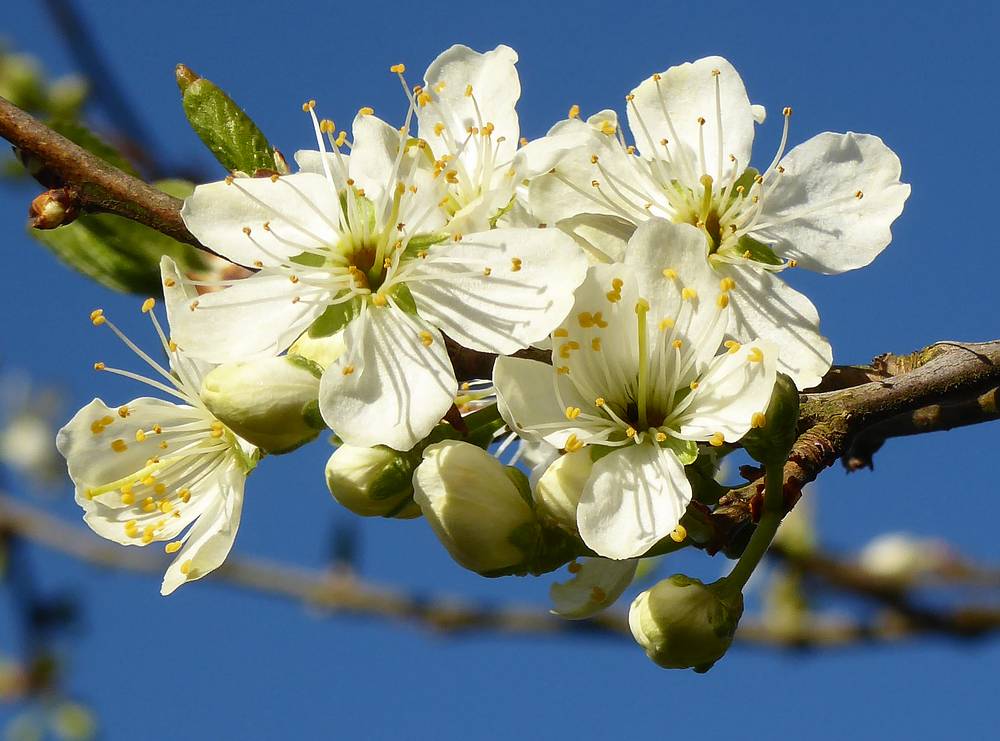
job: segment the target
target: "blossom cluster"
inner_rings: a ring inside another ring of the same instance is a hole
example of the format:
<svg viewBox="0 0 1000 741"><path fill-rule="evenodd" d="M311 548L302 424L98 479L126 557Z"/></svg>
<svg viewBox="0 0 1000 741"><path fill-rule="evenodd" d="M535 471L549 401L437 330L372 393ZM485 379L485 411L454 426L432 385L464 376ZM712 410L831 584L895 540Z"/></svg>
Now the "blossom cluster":
<svg viewBox="0 0 1000 741"><path fill-rule="evenodd" d="M755 129L766 122L765 108L751 103L738 72L724 58L708 57L651 75L624 97L624 123L611 108L583 118L577 105L545 135L528 142L519 132L517 54L505 45L484 53L456 45L434 60L417 86L406 82L404 65L393 66L409 106L398 127L363 106L345 130L318 116L315 100L304 103L317 147L296 152L297 172L239 172L196 188L181 210L186 227L204 246L242 268L237 277L185 275L168 256L160 263L167 325L160 323L152 298L143 304L161 346L156 358L135 345L98 308L90 319L113 330L152 370L151 378L98 363L95 367L144 382L173 400L141 397L115 407L95 398L57 436L88 526L124 546L160 543L175 556L162 583L164 595L220 566L230 552L239 525L245 478L267 454L288 453L329 428L338 440L325 474L333 497L357 514L407 518L423 516L458 563L486 575L541 573L567 565L572 578L551 588L556 614L584 618L609 605L630 585L640 559L690 538L681 520L696 494L693 482L752 431L765 426L777 374L786 374L800 390L816 385L831 366L832 353L811 300L784 283L782 272L798 267L830 275L866 266L886 247L909 192L896 155L873 135L822 133L786 151L792 111L784 108L780 147L763 166L751 165ZM458 379L451 359L469 351L496 355L492 379ZM632 620L638 641L660 633L647 616ZM632 610L663 602L645 595ZM670 588L696 593L681 579ZM513 464L530 462L530 478Z"/></svg>

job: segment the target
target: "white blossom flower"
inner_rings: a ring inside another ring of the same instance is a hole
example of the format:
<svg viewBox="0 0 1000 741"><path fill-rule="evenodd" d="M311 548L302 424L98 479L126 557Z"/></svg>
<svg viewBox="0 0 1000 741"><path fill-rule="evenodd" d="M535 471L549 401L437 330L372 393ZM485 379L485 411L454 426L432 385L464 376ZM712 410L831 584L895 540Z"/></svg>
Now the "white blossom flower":
<svg viewBox="0 0 1000 741"><path fill-rule="evenodd" d="M627 146L614 112L605 110L587 120L571 119L557 124L549 135L557 141L537 147L558 162L554 171L531 181L529 201L532 212L543 221L558 223L602 261L616 261L633 227L653 216L695 225L707 236L711 264L720 278L733 278L731 331L740 340L758 336L772 340L782 348L779 369L791 375L801 389L815 385L831 365L830 344L818 333L818 314L810 301L778 278L778 272L795 265L830 275L868 265L891 241L890 225L900 214L911 188L900 182L900 159L877 137L871 135L823 133L785 153L791 108L784 109L784 129L778 151L763 172L749 167L755 122L763 122L764 108L751 105L738 73L724 58L709 57L653 75L626 96L627 116L636 146ZM587 146L558 146L572 132L589 137Z"/></svg>
<svg viewBox="0 0 1000 741"><path fill-rule="evenodd" d="M700 230L655 219L641 224L628 244L622 264L593 266L576 294L576 302L565 323L553 332L553 366L526 359L499 357L493 374L501 411L509 426L528 439L542 439L569 452L591 444L599 451L576 510L579 532L585 543L599 555L619 559L637 557L676 528L693 493L683 470L697 455L697 441L718 445L739 440L754 424L762 424L774 381L778 350L770 343L755 340L745 345L730 340L718 356L728 322L734 279L718 278L705 259L707 248Z"/></svg>
<svg viewBox="0 0 1000 741"><path fill-rule="evenodd" d="M160 592L167 596L183 583L201 578L222 564L234 543L240 521L246 476L256 464L258 449L238 437L213 416L199 399L200 380L213 367L186 357L164 332L153 311L152 298L143 303L143 311L148 314L170 362L165 365L156 361L125 336L98 308L90 315L94 325L110 327L161 378L151 378L97 363L94 368L140 381L181 402L175 403L145 396L113 408L98 398L83 407L57 435L57 447L66 459L77 502L83 509L85 522L100 536L124 545L143 546L166 540L165 551L177 555L167 569ZM168 266L163 273L167 282L179 280Z"/></svg>
<svg viewBox="0 0 1000 741"><path fill-rule="evenodd" d="M188 227L199 240L235 262L260 269L255 275L188 303L188 310L175 310L174 338L188 353L212 362L234 361L281 352L306 330L322 336L343 329L344 351L325 370L320 389L320 407L324 420L349 444L363 446L382 444L405 451L425 436L452 405L456 380L441 332L468 348L508 354L546 336L572 306L572 291L582 280L587 267L572 241L557 230L505 229L469 234L442 234L449 216L441 203L447 181L430 164L426 143L391 127L363 108L353 123L354 139L350 155L340 153L344 132L334 139L332 121L318 122L311 102L304 107L312 117L321 151L296 153L303 172L260 179L238 178L198 187L181 212ZM326 151L322 133L328 133L333 152ZM169 288L167 300L177 302Z"/></svg>

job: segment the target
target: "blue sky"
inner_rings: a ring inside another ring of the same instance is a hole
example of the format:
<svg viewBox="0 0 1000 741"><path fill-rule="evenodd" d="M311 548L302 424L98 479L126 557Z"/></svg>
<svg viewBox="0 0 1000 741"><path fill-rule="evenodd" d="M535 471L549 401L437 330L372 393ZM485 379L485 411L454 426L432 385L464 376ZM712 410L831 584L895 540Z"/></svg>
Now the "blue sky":
<svg viewBox="0 0 1000 741"><path fill-rule="evenodd" d="M364 104L393 121L404 113L402 94L387 68L402 60L414 81L436 54L457 41L481 50L506 42L520 53L522 133L539 136L575 102L586 113L620 105L624 94L651 72L713 53L728 57L742 74L751 98L774 113L792 105L791 144L827 130L878 133L900 156L912 193L887 251L865 270L830 278L799 272L790 281L814 299L839 363L864 362L882 351L908 351L940 339L985 340L1000 336L995 282L997 149L995 145L998 8L990 3L659 3L635 6L580 2L423 5L173 1L167 4L86 3L86 17L169 164L213 169L213 161L184 122L172 69L181 60L230 91L285 153L310 145L311 129L299 106L314 97L324 115L345 122ZM71 589L85 601L85 629L73 642L71 688L98 711L106 739L242 738L583 738L668 733L825 738L881 736L889 726L898 737L987 736L1000 645L937 642L800 655L736 649L707 676L657 670L634 644L594 639L439 638L405 626L321 617L303 608L200 581L163 600L154 579L96 571L60 556L36 550L32 557L45 587ZM975 558L996 558L995 524L977 512L997 497L994 462L982 453L998 449L997 424L890 443L876 459L876 471L852 475L830 469L814 493L824 542L835 549L853 549L884 530L907 530L952 539ZM0 297L0 358L66 390L69 414L96 395L118 404L142 393L126 381L90 373L92 361L127 362L110 334L90 329L86 314L99 304L137 339L153 340L134 297L115 295L70 272L24 234L21 225L32 190L0 185L0 219L6 278ZM236 552L321 567L334 523L347 520L322 485L322 467L330 450L320 441L291 458L270 460L252 477ZM453 564L422 522L359 521L364 576L425 592L544 604L549 579L482 580ZM12 0L1 33L60 74L74 67L39 4ZM780 115L758 130L756 154L766 165L780 137ZM715 576L724 564L699 554L676 562L697 575ZM0 616L0 649L8 650L14 627L5 611ZM68 497L47 507L70 520L79 517Z"/></svg>

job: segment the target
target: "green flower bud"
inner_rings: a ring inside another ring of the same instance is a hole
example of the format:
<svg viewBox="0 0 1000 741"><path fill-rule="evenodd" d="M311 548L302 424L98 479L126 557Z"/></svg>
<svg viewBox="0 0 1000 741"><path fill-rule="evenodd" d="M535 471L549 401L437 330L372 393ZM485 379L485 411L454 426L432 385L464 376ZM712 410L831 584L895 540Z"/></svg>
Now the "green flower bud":
<svg viewBox="0 0 1000 741"><path fill-rule="evenodd" d="M585 485L590 476L593 464L589 449L583 448L573 452L569 452L559 457L549 466L538 480L535 490L535 507L540 520L552 525L571 535L579 537L577 522L577 508Z"/></svg>
<svg viewBox="0 0 1000 741"><path fill-rule="evenodd" d="M525 572L539 548L540 528L532 509L529 484L523 474L515 468L505 466L479 447L460 441L445 441L428 446L414 476L414 498L435 533L454 559L462 566L485 576L496 576Z"/></svg>
<svg viewBox="0 0 1000 741"><path fill-rule="evenodd" d="M664 668L692 668L698 672L707 671L728 649L731 644L743 610L743 595L738 592L732 595L724 592L714 584L706 585L699 580L676 573L635 598L629 612L629 625L635 639L655 663Z"/></svg>
<svg viewBox="0 0 1000 741"><path fill-rule="evenodd" d="M219 365L204 377L200 397L212 413L239 436L270 453L288 452L315 438L324 426L318 411L318 391L322 370L314 363L295 354L247 362Z"/></svg>
<svg viewBox="0 0 1000 741"><path fill-rule="evenodd" d="M799 393L791 379L783 373L778 373L766 412L755 414L754 427L741 439L741 444L755 460L765 463L776 460L785 461L796 439L799 411Z"/></svg>
<svg viewBox="0 0 1000 741"><path fill-rule="evenodd" d="M420 460L407 453L401 453L384 446L364 447L342 445L333 452L326 466L326 478L328 487L333 497L347 509L361 516L377 516L407 519L420 516L420 509L413 501L412 474Z"/></svg>

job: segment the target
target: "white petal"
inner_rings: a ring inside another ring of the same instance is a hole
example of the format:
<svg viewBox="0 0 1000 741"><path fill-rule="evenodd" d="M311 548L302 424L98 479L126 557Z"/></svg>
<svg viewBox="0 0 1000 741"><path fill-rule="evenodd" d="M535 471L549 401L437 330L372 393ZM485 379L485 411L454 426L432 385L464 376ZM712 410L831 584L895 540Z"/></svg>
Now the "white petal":
<svg viewBox="0 0 1000 741"><path fill-rule="evenodd" d="M464 346L481 351L509 354L547 336L563 320L573 303L573 290L583 281L587 267L586 259L569 237L555 229L498 229L465 236L459 243L449 242L431 248L427 259L415 261L405 281L415 300L419 314Z"/></svg>
<svg viewBox="0 0 1000 741"><path fill-rule="evenodd" d="M581 536L586 544L599 555L615 559L625 559L640 556L658 541L667 536L676 528L692 497L691 488L680 462L673 452L648 442L618 449L600 459L595 463L589 484L581 498L578 510L578 523Z"/></svg>
<svg viewBox="0 0 1000 741"><path fill-rule="evenodd" d="M565 376L559 376L549 364L521 358L502 356L497 359L494 368L493 379L497 394L498 408L503 418L513 429L528 440L543 440L560 449L569 435L574 433L581 437L587 434L584 429L573 425L565 416L565 406L561 405L559 399L567 406L580 406L584 402ZM537 425L546 425L543 429L536 431L530 429ZM554 392L557 381L559 385L559 396Z"/></svg>
<svg viewBox="0 0 1000 741"><path fill-rule="evenodd" d="M393 308L370 308L348 324L343 338L348 349L324 372L320 387L320 406L324 420L348 444L358 446L386 445L400 451L408 450L430 432L453 404L457 384L442 336L436 329L419 318Z"/></svg>
<svg viewBox="0 0 1000 741"><path fill-rule="evenodd" d="M294 159L301 172L318 174L325 177L325 169L323 165L324 153L317 150L297 150L294 155ZM349 162L350 155L342 153L339 157L332 152L327 151L325 155L326 164L329 166L331 173L339 172L342 167Z"/></svg>
<svg viewBox="0 0 1000 741"><path fill-rule="evenodd" d="M678 421L680 434L689 439L706 440L716 433L721 433L727 442L736 442L750 430L753 414L766 411L775 381L778 354L776 345L756 338L746 343L735 353L725 353L716 358L701 378L690 402ZM763 358L754 362L749 361L750 356Z"/></svg>
<svg viewBox="0 0 1000 741"><path fill-rule="evenodd" d="M751 107L751 113L756 124L760 125L764 123L766 119L766 109L763 105L753 104Z"/></svg>
<svg viewBox="0 0 1000 741"><path fill-rule="evenodd" d="M186 226L201 243L227 258L248 267L277 264L308 249L319 249L336 243L338 239L337 223L339 211L337 196L324 177L310 173L301 173L281 177L274 181L270 178L240 178L198 186L192 196L185 200L181 215Z"/></svg>
<svg viewBox="0 0 1000 741"><path fill-rule="evenodd" d="M164 524L156 529L155 540L170 540L196 517L207 503L204 493L206 479L190 475L212 469L214 459L210 456L201 459L203 464L191 457L172 462L169 454L191 440L177 441L181 436L190 437L188 433L171 433L169 428L181 425L201 425L207 444L215 442L209 436L205 414L191 407L174 404L155 398L142 397L131 401L122 407L110 408L99 398L81 409L57 435L57 448L66 459L70 476L75 485L75 500L85 511L84 521L99 535L124 545L143 545L142 538L128 535L125 523L134 519L140 536L147 525ZM151 473L168 487L158 494L151 485L139 482ZM180 503L176 496L180 488L191 488L191 497L189 503ZM169 499L174 505L168 516L158 508L162 499ZM122 501L122 486L132 491L133 503L128 505ZM154 496L157 507L147 512L142 505L148 496ZM152 458L161 458L163 465L154 469L147 467ZM155 424L166 431L158 435L152 431ZM119 413L120 408L128 413L124 418ZM170 446L165 449L159 447L164 441ZM102 419L108 424L95 426Z"/></svg>
<svg viewBox="0 0 1000 741"><path fill-rule="evenodd" d="M364 190L367 198L378 205L387 193L387 189L395 188L397 180L397 172L395 164L401 138L399 130L374 115L359 114L354 119L352 130L353 144L349 166L350 177L355 181L355 186Z"/></svg>
<svg viewBox="0 0 1000 741"><path fill-rule="evenodd" d="M514 158L514 165L523 179L531 179L549 171L570 153L580 148L589 149L600 144L599 134L588 124L578 119L567 119L554 127L546 136L533 140L518 150Z"/></svg>
<svg viewBox="0 0 1000 741"><path fill-rule="evenodd" d="M419 111L419 136L432 144L438 139L433 130L436 123L441 122L447 127L454 141L462 142L467 138L467 127L481 128L488 122L494 124L493 142L503 136L505 140L498 147L497 162L507 162L513 155L519 141L519 126L515 105L520 96L520 85L515 65L518 58L516 52L503 44L491 51L479 53L463 45L454 45L437 57L425 72L425 85L434 102ZM476 162L475 147L467 147L462 156L463 162L474 166ZM465 95L467 85L472 85L472 96Z"/></svg>
<svg viewBox="0 0 1000 741"><path fill-rule="evenodd" d="M773 226L762 228L759 233L767 240L775 242L775 248L783 257L796 259L801 267L827 274L839 273L868 265L891 241L891 224L901 213L910 191L910 185L900 183L901 165L898 156L876 136L850 133L838 134L828 132L816 136L791 150L781 163L785 173L775 175L775 183L767 193L759 223L775 222Z"/></svg>
<svg viewBox="0 0 1000 741"><path fill-rule="evenodd" d="M198 298L197 288L183 276L175 262L168 255L163 255L160 262L161 278L168 325L171 329L176 325L177 317L184 312L189 312L190 303ZM169 356L171 370L176 373L184 384L193 389L199 389L203 378L215 366L202 360L189 355L179 348Z"/></svg>
<svg viewBox="0 0 1000 741"><path fill-rule="evenodd" d="M568 582L553 584L550 588L550 596L553 603L553 613L567 619L585 619L613 604L631 583L638 565L638 558L619 561L600 558L582 558L577 565L579 569Z"/></svg>
<svg viewBox="0 0 1000 741"><path fill-rule="evenodd" d="M245 474L234 464L215 480L215 491L211 493L212 506L200 517L186 537L186 542L166 571L161 588L161 595L168 595L182 584L201 578L222 565L231 550L239 527L243 502Z"/></svg>
<svg viewBox="0 0 1000 741"><path fill-rule="evenodd" d="M716 268L719 275L731 277L737 285L730 292L731 318L728 332L741 342L760 338L776 344L779 352L778 370L792 377L798 389L807 389L816 385L830 368L832 361L832 349L827 339L819 333L819 318L817 310L807 297L787 285L776 274L746 266L723 265Z"/></svg>
<svg viewBox="0 0 1000 741"><path fill-rule="evenodd" d="M646 80L633 91L634 99L628 106L629 125L641 153L647 157L663 157L664 148L659 142L665 138L669 143L666 150L673 163L672 170L686 173L683 182L689 187L695 187L699 177L705 173L718 180L721 171L723 181L728 178L734 166L729 157L734 155L741 170L749 163L754 133L754 116L741 78L729 62L721 57L708 57L667 69L658 83L652 78ZM700 156L700 138L704 151L704 162ZM720 122L722 137L721 149L719 145ZM718 81L719 106L716 95ZM704 125L699 124L699 119L704 119ZM689 166L680 165L685 160Z"/></svg>
<svg viewBox="0 0 1000 741"><path fill-rule="evenodd" d="M558 228L572 237L585 252L592 263L606 263L621 262L624 257L627 242L635 230L635 224L620 217L603 214L582 213L556 222Z"/></svg>
<svg viewBox="0 0 1000 741"><path fill-rule="evenodd" d="M180 285L164 288L171 311L172 337L181 349L190 355L214 363L234 362L276 355L288 347L324 310L329 299L328 292L303 287L308 278L322 279L325 275L322 271L297 271L304 281L293 283L287 273L280 269L265 269L223 290L202 295L195 302L171 296L171 292L180 290Z"/></svg>

